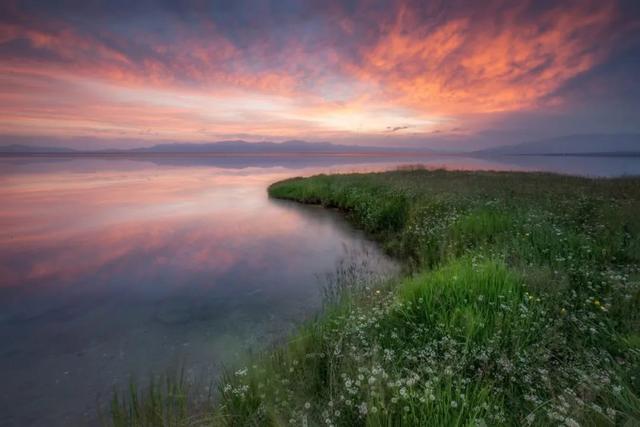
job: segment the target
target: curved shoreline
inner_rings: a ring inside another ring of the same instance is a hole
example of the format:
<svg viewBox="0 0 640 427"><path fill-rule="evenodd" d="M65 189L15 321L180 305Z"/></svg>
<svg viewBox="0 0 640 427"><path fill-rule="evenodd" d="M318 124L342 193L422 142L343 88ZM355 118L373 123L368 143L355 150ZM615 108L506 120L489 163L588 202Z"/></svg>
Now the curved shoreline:
<svg viewBox="0 0 640 427"><path fill-rule="evenodd" d="M640 368L638 318L640 295L640 221L635 213L640 206L640 178L590 179L548 174L406 170L394 172L294 178L269 186L270 196L336 208L346 212L349 221L375 238L387 251L411 265L417 273L380 287L344 286L339 297L322 315L302 327L289 344L257 358L253 365L228 373L221 388L221 403L212 413L216 424L237 425L327 424L332 425L466 425L477 423L488 425L636 422L640 417L636 371Z"/></svg>

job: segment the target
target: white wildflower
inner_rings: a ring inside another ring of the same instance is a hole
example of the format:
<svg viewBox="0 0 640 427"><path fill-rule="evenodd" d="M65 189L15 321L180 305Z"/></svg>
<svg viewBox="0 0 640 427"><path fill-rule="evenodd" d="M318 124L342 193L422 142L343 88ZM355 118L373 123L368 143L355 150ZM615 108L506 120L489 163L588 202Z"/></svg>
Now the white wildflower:
<svg viewBox="0 0 640 427"><path fill-rule="evenodd" d="M566 417L564 421L567 427L580 427L580 424L576 421L573 419L569 417Z"/></svg>
<svg viewBox="0 0 640 427"><path fill-rule="evenodd" d="M365 415L368 413L368 410L366 402L362 402L358 407L359 413L364 416Z"/></svg>

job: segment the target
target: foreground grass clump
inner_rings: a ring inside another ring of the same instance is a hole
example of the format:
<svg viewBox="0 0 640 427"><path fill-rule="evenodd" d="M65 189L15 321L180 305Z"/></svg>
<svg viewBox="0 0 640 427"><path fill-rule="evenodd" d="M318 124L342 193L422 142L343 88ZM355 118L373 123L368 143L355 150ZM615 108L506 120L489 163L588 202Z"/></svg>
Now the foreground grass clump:
<svg viewBox="0 0 640 427"><path fill-rule="evenodd" d="M270 196L341 209L356 224L408 267L406 276L378 286L340 286L340 293L316 320L307 324L286 345L255 360L253 365L229 373L221 382L218 408L202 422L233 426L291 425L326 426L458 425L463 426L526 425L602 426L640 424L640 178L588 179L547 174L402 170L388 173L323 176L287 180L270 186Z"/></svg>
<svg viewBox="0 0 640 427"><path fill-rule="evenodd" d="M167 375L164 383L159 384L152 379L146 389L144 395L140 395L136 384L131 381L128 393L122 395L114 394L110 407L110 412L112 423L117 426L136 425L178 425L187 419L189 409L187 403L187 387L184 381L184 377L181 372L179 376Z"/></svg>

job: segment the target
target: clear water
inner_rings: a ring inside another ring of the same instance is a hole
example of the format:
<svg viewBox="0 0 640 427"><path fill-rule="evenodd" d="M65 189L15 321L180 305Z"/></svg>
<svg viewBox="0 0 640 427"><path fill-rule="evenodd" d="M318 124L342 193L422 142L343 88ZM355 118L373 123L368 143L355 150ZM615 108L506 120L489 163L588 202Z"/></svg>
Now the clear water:
<svg viewBox="0 0 640 427"><path fill-rule="evenodd" d="M270 183L287 177L319 173L382 170L408 164L467 169L544 170L602 176L640 173L640 159L599 158L524 158L476 159L459 157L395 158L347 156L335 157L146 157L131 159L18 158L0 159L0 410L0 426L96 424L96 402L108 399L114 387L125 385L131 375L141 378L182 365L192 377L214 380L222 365L239 364L250 354L286 336L297 324L316 313L321 303L322 276L332 272L343 257L366 256L381 272L393 270L393 263L335 212L269 199L265 189Z"/></svg>

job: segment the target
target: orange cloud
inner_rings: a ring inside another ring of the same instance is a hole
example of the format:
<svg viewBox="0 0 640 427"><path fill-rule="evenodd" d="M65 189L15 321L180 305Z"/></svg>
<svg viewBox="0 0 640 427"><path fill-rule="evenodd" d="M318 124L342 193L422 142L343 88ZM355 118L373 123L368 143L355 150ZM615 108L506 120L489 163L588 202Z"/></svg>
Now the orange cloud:
<svg viewBox="0 0 640 427"><path fill-rule="evenodd" d="M382 37L363 53L363 61L354 65L352 71L360 78L375 82L390 100L427 112L444 114L510 111L534 107L566 81L593 66L607 53L606 32L617 16L614 2L585 2L577 2L566 8L558 7L544 13L533 21L519 22L518 17L530 3L521 2L519 7L501 9L495 5L486 5L489 11L498 11L495 16L476 20L471 17L462 17L433 26L416 19L416 15L405 7L400 7L391 26L381 28Z"/></svg>

